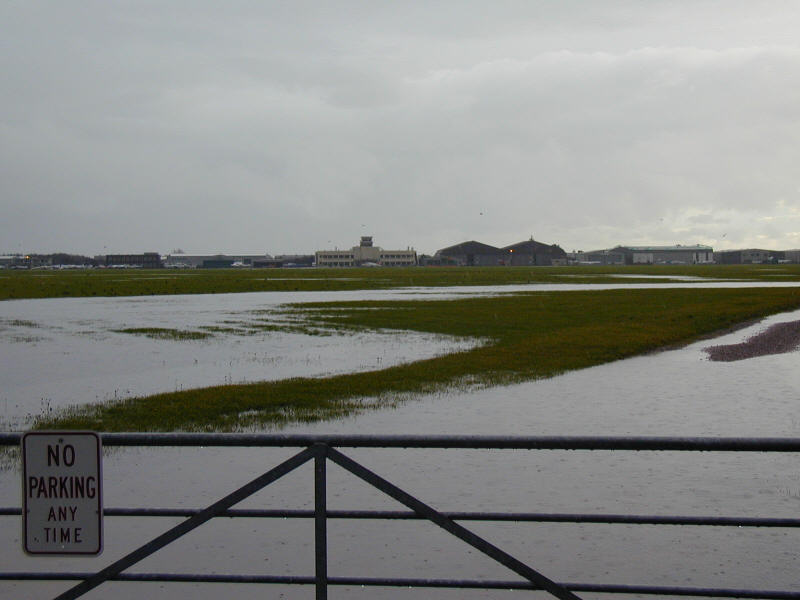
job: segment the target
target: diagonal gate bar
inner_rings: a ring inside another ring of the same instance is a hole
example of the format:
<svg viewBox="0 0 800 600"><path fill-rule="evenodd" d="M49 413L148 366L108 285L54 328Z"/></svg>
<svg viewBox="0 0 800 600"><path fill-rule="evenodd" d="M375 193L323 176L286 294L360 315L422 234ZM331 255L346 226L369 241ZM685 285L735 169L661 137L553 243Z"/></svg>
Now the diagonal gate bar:
<svg viewBox="0 0 800 600"><path fill-rule="evenodd" d="M333 448L328 448L328 458L340 466L437 525L530 581L544 590L562 600L582 600L578 596L507 553L409 494L345 455Z"/></svg>
<svg viewBox="0 0 800 600"><path fill-rule="evenodd" d="M307 448L228 495L154 539L108 566L87 579L56 597L55 600L72 600L81 596L172 542L203 524L273 482L315 457L315 449Z"/></svg>

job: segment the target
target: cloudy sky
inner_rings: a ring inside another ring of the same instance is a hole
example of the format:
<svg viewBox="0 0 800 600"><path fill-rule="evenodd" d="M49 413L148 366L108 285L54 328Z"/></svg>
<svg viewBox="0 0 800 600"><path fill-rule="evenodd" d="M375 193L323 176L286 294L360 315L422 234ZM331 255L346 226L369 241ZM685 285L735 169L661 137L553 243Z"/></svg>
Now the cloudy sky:
<svg viewBox="0 0 800 600"><path fill-rule="evenodd" d="M424 253L471 238L502 246L530 237L571 250L609 247L618 244L708 244L718 248L762 247L781 249L800 248L800 2L786 1L424 1L109 1L1 0L0 11L0 252L76 252L88 254L153 251L289 253L355 245L360 235L374 235L376 245L391 249L411 246Z"/></svg>

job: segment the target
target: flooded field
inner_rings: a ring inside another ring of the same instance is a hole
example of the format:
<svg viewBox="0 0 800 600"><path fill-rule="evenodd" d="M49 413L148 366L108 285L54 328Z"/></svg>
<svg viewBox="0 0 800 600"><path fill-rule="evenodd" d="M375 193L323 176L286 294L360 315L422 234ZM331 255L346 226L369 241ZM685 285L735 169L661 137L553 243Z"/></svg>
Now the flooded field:
<svg viewBox="0 0 800 600"><path fill-rule="evenodd" d="M478 341L410 332L347 334L327 330L311 336L279 310L280 303L320 299L324 294L254 294L101 299L54 299L15 301L0 303L0 421L4 430L20 430L27 420L49 410L79 404L188 388L305 376L318 376L386 367L471 347ZM336 297L363 298L363 294L339 293Z"/></svg>
<svg viewBox="0 0 800 600"><path fill-rule="evenodd" d="M800 437L800 354L796 351L729 362L710 362L705 347L740 343L775 324L800 320L798 312L779 314L742 330L678 349L612 363L526 384L417 398L387 409L326 423L292 426L284 432L404 434L744 436ZM345 452L439 510L468 510L796 517L800 508L800 471L796 455L714 453L542 451L350 450ZM789 529L568 524L475 523L465 524L557 581L785 589L800 591L796 576L800 531ZM89 318L85 299L0 303L1 319L24 322L7 328L2 335L17 335L25 327L73 348L63 356L86 354L95 343L102 345L92 360L107 360L108 368L125 359L128 370L143 369L128 386L138 394L149 376L171 385L162 344L197 352L206 342L163 340L112 332L124 328L176 328L193 331L229 320L247 321L256 312L289 300L264 293L222 297L95 300ZM104 459L106 506L203 507L272 466L292 451L206 448L113 450ZM516 579L511 573L431 525L414 522L332 521L329 526L329 575L459 578ZM217 519L137 566L134 571L153 571L312 575L313 571L313 522L302 520ZM173 519L106 519L106 552L99 559L27 558L21 553L19 518L0 517L3 570L95 570L178 522ZM88 598L256 598L313 598L312 588L119 583L103 585ZM306 508L313 506L313 470L308 464L242 504L247 507ZM308 368L317 373L360 367L328 361L347 341L338 337L313 338L319 349L300 337L281 341L295 358L279 376ZM329 509L397 509L397 505L331 465L329 476ZM330 598L499 598L531 596L524 592L331 588ZM261 340L269 349L249 347L237 360L246 365L246 352L287 352L264 336L211 337L218 350L202 356L206 370L224 378L234 365L224 364L219 352ZM86 392L108 398L111 376L86 383L83 373L64 368L43 384L62 391L66 404ZM0 582L0 597L46 598L70 586L65 583ZM3 340L4 359L26 349L29 364L58 365L46 342ZM405 343L376 340L353 340L353 348L368 347L373 357L386 349L385 360L415 360ZM0 471L0 506L19 506L18 472ZM392 297L420 292L308 294L307 300ZM466 340L411 340L419 352L444 352ZM303 363L303 353L327 357L315 364ZM427 290L423 297L451 294L456 290ZM7 408L6 421L20 418L18 408ZM463 293L497 293L503 289L459 290ZM192 377L192 362L182 376Z"/></svg>
<svg viewBox="0 0 800 600"><path fill-rule="evenodd" d="M289 292L111 298L73 298L3 301L0 305L0 427L7 430L21 430L30 419L56 409L87 403L199 387L303 376L318 376L382 368L471 347L481 341L410 332L348 333L325 331L311 335L281 311L281 305L291 303L358 300L433 299L498 294L535 290L552 292L569 290L644 289L650 284L603 284L550 284L401 289L348 292ZM701 284L669 283L659 287L759 287L767 284L754 282L708 282ZM772 283L771 287L794 287L798 283Z"/></svg>

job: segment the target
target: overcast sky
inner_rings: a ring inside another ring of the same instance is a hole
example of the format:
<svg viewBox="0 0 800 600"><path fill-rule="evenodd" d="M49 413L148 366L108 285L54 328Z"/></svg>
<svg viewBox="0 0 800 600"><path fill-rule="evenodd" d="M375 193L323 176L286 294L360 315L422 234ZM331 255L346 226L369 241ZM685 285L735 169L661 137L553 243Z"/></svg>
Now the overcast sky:
<svg viewBox="0 0 800 600"><path fill-rule="evenodd" d="M67 251L88 254L153 251L291 253L355 245L361 235L374 235L376 245L389 249L412 247L423 253L470 239L500 246L530 238L584 251L624 244L707 244L719 248L800 248L800 1L432 1L157 1L145 2L1 0L0 13L0 253Z"/></svg>

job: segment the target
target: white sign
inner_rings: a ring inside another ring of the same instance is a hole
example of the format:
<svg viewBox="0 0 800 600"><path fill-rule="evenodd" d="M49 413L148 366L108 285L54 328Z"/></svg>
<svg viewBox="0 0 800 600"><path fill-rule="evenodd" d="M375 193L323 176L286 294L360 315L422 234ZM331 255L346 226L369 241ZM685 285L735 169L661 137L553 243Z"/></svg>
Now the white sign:
<svg viewBox="0 0 800 600"><path fill-rule="evenodd" d="M65 431L61 432L29 432L22 436L23 475L23 529L24 551L30 554L65 555L85 554L96 555L102 551L102 452L100 439L97 433Z"/></svg>

